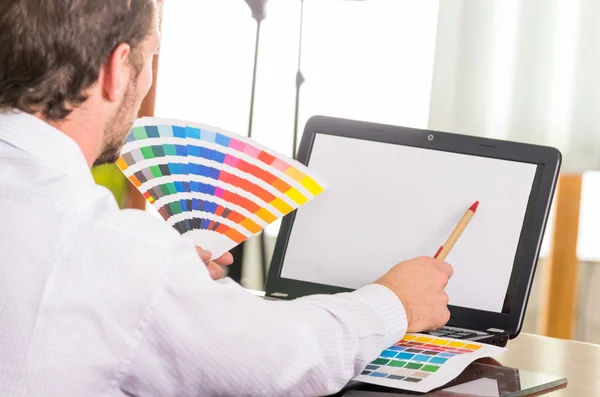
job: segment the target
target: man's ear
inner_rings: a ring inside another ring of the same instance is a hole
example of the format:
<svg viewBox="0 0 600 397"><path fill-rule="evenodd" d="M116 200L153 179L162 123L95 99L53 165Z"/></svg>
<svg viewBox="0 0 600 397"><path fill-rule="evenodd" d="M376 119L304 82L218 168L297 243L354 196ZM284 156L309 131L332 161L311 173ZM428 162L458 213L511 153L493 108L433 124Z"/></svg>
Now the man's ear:
<svg viewBox="0 0 600 397"><path fill-rule="evenodd" d="M131 50L128 44L122 43L108 56L103 67L100 84L106 99L113 102L119 100L127 86L127 82L129 70L129 60L128 60Z"/></svg>

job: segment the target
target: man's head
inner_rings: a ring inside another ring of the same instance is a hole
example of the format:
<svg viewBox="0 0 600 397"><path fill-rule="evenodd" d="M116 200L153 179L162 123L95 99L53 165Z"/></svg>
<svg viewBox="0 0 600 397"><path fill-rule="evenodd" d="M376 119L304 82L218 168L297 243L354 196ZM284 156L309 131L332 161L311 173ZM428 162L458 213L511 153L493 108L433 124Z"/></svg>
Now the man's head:
<svg viewBox="0 0 600 397"><path fill-rule="evenodd" d="M1 0L0 5L0 110L15 108L33 114L60 129L78 143L90 164L115 161L126 136L137 114L140 105L152 82L152 58L159 44L156 0Z"/></svg>

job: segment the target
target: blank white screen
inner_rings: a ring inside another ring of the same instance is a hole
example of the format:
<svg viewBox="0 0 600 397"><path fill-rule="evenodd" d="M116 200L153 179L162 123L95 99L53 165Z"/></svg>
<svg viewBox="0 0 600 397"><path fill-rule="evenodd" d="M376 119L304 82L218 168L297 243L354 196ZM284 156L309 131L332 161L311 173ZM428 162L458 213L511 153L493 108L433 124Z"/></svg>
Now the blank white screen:
<svg viewBox="0 0 600 397"><path fill-rule="evenodd" d="M464 213L474 201L479 200L480 204L476 214L446 259L454 268L455 272L446 290L452 305L501 313L508 286L526 209L537 165L320 134L316 134L308 166L332 186L327 191L298 210L290 236L281 276L286 278L355 289L374 281L398 262L422 255L432 256L448 237Z"/></svg>

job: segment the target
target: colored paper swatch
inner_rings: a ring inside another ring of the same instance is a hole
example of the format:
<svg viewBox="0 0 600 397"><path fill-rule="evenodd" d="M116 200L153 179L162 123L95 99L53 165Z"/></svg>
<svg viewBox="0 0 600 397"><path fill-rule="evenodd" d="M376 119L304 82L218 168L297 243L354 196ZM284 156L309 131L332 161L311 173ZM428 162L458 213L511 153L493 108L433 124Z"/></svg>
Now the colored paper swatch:
<svg viewBox="0 0 600 397"><path fill-rule="evenodd" d="M284 216L321 194L329 186L302 164L272 151L247 138L208 125L154 118L142 118L137 121L128 136L117 163L119 168L170 225L181 233L192 237L197 246L210 250L216 258L258 232L267 225Z"/></svg>
<svg viewBox="0 0 600 397"><path fill-rule="evenodd" d="M442 386L456 378L469 364L480 358L493 356L505 350L499 347L473 342L457 340L418 334L407 334L402 340L380 353L379 357L371 362L355 380L390 387L406 390L425 393Z"/></svg>

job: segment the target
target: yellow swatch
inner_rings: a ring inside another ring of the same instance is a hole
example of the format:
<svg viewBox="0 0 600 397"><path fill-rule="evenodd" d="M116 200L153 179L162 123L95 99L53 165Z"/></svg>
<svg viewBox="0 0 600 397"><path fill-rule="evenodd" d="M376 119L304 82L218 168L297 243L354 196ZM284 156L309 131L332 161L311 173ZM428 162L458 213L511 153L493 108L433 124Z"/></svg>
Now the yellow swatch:
<svg viewBox="0 0 600 397"><path fill-rule="evenodd" d="M465 345L465 343L455 342L450 342L447 346L451 347L460 348L464 347Z"/></svg>
<svg viewBox="0 0 600 397"><path fill-rule="evenodd" d="M155 201L152 196L149 196L147 199L151 204Z"/></svg>
<svg viewBox="0 0 600 397"><path fill-rule="evenodd" d="M262 227L252 220L248 218L247 218L240 222L240 225L249 231L254 234L259 232L262 228Z"/></svg>
<svg viewBox="0 0 600 397"><path fill-rule="evenodd" d="M302 186L303 186L311 193L316 196L317 195L321 193L324 189L310 177L306 176L308 177L305 178L300 182Z"/></svg>
<svg viewBox="0 0 600 397"><path fill-rule="evenodd" d="M281 199L279 198L275 198L270 204L278 210L283 214L285 215L292 211L293 209L291 206Z"/></svg>
<svg viewBox="0 0 600 397"><path fill-rule="evenodd" d="M432 338L423 337L419 337L417 338L416 338L415 342L419 342L428 343L432 341L434 339Z"/></svg>
<svg viewBox="0 0 600 397"><path fill-rule="evenodd" d="M122 170L125 170L129 167L123 158L124 157L119 157L119 158L116 163L118 167Z"/></svg>
<svg viewBox="0 0 600 397"><path fill-rule="evenodd" d="M306 175L299 171L295 168L295 167L291 166L284 172L290 177L298 182L302 182L302 180L306 178Z"/></svg>
<svg viewBox="0 0 600 397"><path fill-rule="evenodd" d="M431 344L443 346L449 343L448 342L448 341L440 339L436 339L432 341Z"/></svg>
<svg viewBox="0 0 600 397"><path fill-rule="evenodd" d="M417 338L415 337L417 336L411 335L405 335L403 339L405 341L411 341Z"/></svg>
<svg viewBox="0 0 600 397"><path fill-rule="evenodd" d="M471 350L478 350L482 347L481 346L472 344L468 344L463 348Z"/></svg>
<svg viewBox="0 0 600 397"><path fill-rule="evenodd" d="M277 219L277 217L267 210L263 208L260 208L255 214L260 218L266 222L271 223Z"/></svg>
<svg viewBox="0 0 600 397"><path fill-rule="evenodd" d="M295 202L301 205L307 202L308 200L305 196L300 193L297 189L294 188L290 188L285 194L289 197Z"/></svg>

